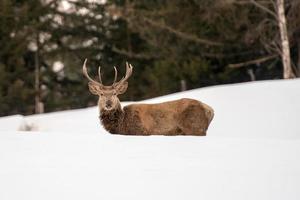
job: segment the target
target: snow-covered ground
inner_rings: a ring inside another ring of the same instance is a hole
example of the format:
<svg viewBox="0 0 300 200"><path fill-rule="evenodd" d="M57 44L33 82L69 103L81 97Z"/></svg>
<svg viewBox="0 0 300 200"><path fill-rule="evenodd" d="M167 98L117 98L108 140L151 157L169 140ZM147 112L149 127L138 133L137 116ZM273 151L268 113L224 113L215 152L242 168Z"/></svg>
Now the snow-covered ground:
<svg viewBox="0 0 300 200"><path fill-rule="evenodd" d="M176 99L184 97L195 98L208 104L215 109L215 117L210 126L206 137L178 136L174 137L158 136L143 137L139 136L121 136L108 134L99 124L97 107L23 117L18 115L0 118L0 200L26 199L30 200L49 199L98 199L150 199L238 199L279 199L300 200L300 127L299 123L300 111L300 79L259 82L212 87L183 92L145 101L151 103ZM38 131L28 132L17 131L24 128L26 124Z"/></svg>

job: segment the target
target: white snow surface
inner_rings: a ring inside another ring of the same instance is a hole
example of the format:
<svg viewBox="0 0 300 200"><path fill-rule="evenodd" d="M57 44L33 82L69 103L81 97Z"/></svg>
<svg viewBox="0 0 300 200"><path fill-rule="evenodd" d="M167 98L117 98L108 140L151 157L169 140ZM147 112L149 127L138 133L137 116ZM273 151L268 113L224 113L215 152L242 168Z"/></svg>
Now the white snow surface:
<svg viewBox="0 0 300 200"><path fill-rule="evenodd" d="M79 200L84 199L95 200L103 199L107 200L124 199L137 200L146 199L193 199L224 199L233 200L248 199L263 200L300 199L300 128L299 124L300 108L300 79L290 80L267 81L210 87L169 95L144 101L150 103L155 103L182 98L194 98L206 103L215 109L215 117L210 126L206 137L186 136L128 136L112 135L105 131L99 123L97 107L29 116L24 117L19 115L0 118L0 200L41 200L66 199ZM26 125L32 127L35 131L20 132Z"/></svg>
<svg viewBox="0 0 300 200"><path fill-rule="evenodd" d="M21 115L11 115L13 116L1 117L0 118L0 131L17 131L22 124L24 123L24 117Z"/></svg>

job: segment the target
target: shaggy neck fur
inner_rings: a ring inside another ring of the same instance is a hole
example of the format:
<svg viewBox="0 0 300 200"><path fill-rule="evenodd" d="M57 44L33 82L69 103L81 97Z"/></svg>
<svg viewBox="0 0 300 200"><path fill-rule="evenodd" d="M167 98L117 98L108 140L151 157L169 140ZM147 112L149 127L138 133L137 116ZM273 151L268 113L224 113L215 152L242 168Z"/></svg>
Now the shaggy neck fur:
<svg viewBox="0 0 300 200"><path fill-rule="evenodd" d="M117 109L109 111L105 111L104 109L100 109L100 119L102 123L102 124L107 131L113 134L118 134L124 117L124 112L121 107L121 105L119 105Z"/></svg>

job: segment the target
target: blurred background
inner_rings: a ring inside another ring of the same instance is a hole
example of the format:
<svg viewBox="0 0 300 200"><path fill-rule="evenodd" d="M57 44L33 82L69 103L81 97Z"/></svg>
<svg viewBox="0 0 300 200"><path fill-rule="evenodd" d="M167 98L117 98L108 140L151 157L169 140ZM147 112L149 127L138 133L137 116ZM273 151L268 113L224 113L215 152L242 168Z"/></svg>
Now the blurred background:
<svg viewBox="0 0 300 200"><path fill-rule="evenodd" d="M300 76L300 0L282 0L285 14L286 33L280 26L281 19L279 5L280 0L209 0L100 0L91 0L85 1L71 0L0 0L0 116L16 114L31 114L86 107L97 104L97 98L89 93L86 80L82 74L83 59L88 58L89 74L96 79L98 65L102 66L104 84L108 85L112 83L114 75L113 66L118 68L120 79L125 71L125 61L130 62L134 67L133 75L129 81L129 87L126 93L119 98L124 101L136 101L190 89L214 85L269 79L294 78ZM286 68L282 58L290 58L290 63ZM284 49L283 41L288 41L288 48ZM289 69L286 75L283 69Z"/></svg>

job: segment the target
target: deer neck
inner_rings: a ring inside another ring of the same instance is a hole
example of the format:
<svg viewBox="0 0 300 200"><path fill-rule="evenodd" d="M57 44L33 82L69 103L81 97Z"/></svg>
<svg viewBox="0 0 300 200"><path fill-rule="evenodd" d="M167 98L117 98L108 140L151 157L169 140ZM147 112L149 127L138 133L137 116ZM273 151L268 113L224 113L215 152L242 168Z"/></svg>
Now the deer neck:
<svg viewBox="0 0 300 200"><path fill-rule="evenodd" d="M100 119L102 123L102 124L106 130L113 134L115 134L119 133L119 130L123 121L124 116L124 112L120 104L119 106L115 109L110 111L105 111L105 110L100 108Z"/></svg>

